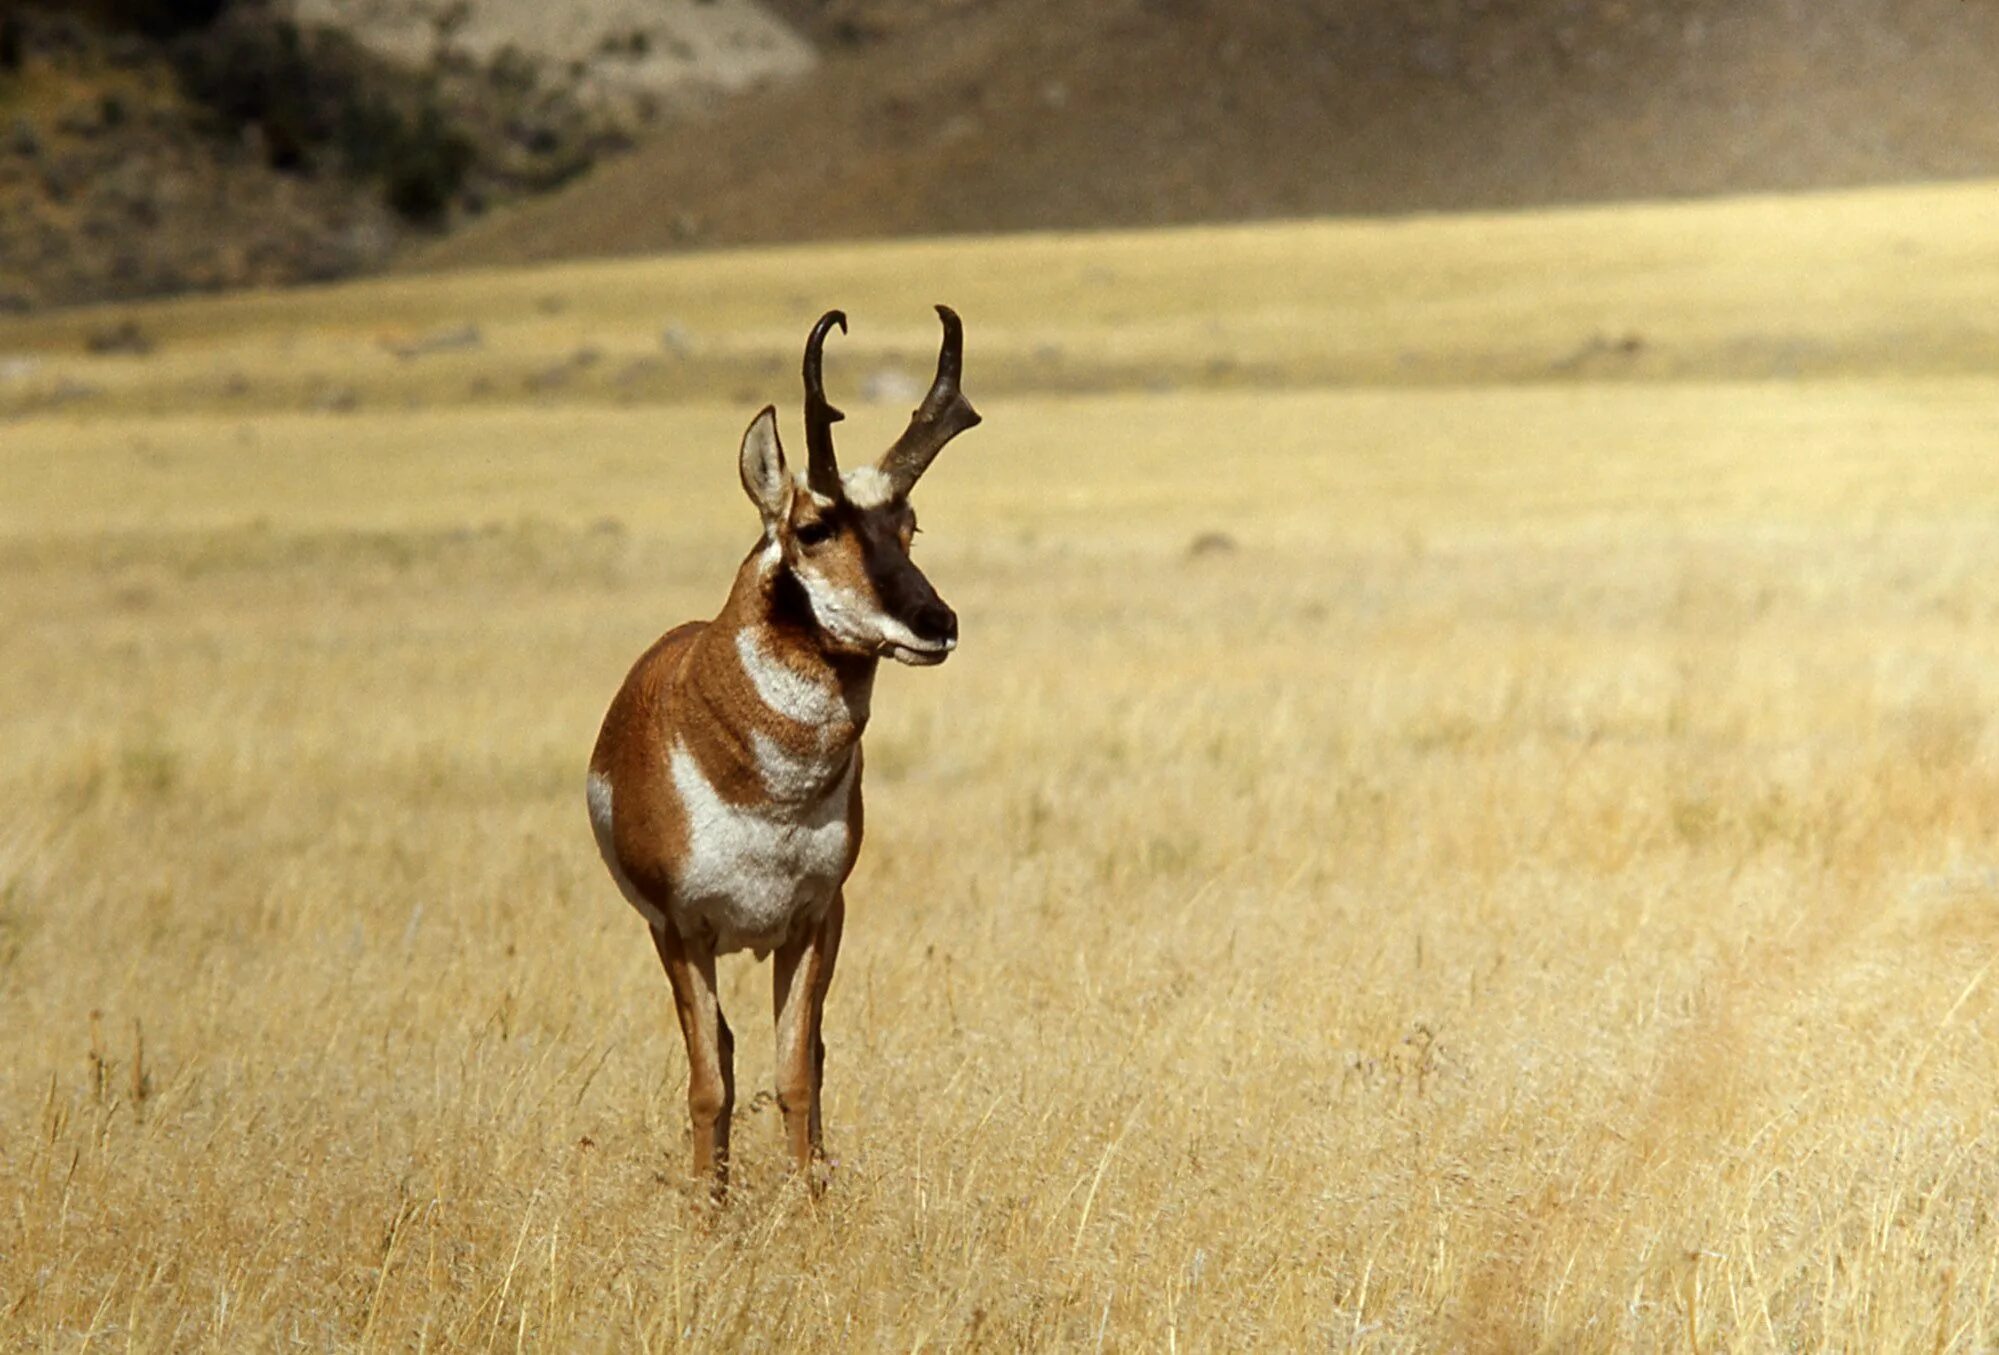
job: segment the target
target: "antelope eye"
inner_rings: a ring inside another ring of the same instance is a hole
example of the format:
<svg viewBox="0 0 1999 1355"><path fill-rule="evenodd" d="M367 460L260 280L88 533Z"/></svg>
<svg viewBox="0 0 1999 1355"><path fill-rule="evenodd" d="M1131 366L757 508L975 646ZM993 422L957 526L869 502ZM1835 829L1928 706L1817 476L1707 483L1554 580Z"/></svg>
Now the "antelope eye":
<svg viewBox="0 0 1999 1355"><path fill-rule="evenodd" d="M809 548L824 542L833 534L832 526L822 519L816 519L797 526L794 532L795 537L801 545Z"/></svg>

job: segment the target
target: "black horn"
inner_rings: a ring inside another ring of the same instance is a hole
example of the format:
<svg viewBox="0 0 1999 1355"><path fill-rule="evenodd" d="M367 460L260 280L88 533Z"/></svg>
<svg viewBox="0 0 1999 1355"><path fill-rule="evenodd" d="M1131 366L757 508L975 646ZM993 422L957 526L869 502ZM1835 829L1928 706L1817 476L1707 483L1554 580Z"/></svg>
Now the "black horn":
<svg viewBox="0 0 1999 1355"><path fill-rule="evenodd" d="M956 436L982 421L960 388L963 354L963 327L959 316L949 306L935 306L945 329L932 388L912 415L909 426L881 460L880 467L899 494L907 494L945 445Z"/></svg>
<svg viewBox="0 0 1999 1355"><path fill-rule="evenodd" d="M808 453L808 485L815 493L831 498L839 494L840 476L833 445L832 425L844 419L844 413L826 401L823 384L823 343L836 324L843 333L847 332L847 316L838 309L828 311L815 324L805 346L802 370L805 390L804 413Z"/></svg>

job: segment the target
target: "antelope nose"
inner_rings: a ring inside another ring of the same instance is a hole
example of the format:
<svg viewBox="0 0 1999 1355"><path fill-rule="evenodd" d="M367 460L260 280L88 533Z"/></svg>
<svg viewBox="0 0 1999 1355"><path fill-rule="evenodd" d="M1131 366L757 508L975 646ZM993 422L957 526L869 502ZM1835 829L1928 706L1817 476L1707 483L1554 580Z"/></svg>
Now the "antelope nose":
<svg viewBox="0 0 1999 1355"><path fill-rule="evenodd" d="M955 646L958 635L958 622L954 611L939 599L925 605L918 618L919 633L947 646Z"/></svg>

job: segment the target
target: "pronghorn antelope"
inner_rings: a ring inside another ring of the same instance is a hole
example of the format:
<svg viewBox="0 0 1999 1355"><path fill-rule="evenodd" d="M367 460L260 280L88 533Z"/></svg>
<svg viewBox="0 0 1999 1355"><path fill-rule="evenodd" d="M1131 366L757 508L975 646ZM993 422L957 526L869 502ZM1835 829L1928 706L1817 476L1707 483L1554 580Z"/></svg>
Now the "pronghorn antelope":
<svg viewBox="0 0 1999 1355"><path fill-rule="evenodd" d="M720 1194L726 1178L734 1090L732 1033L717 1001L715 956L747 948L775 954L776 1092L794 1164L809 1175L821 1148L822 1014L843 930L845 882L856 860L862 835L861 748L878 661L885 656L914 666L941 663L957 645L957 618L909 556L916 525L908 494L946 443L981 420L961 391L962 328L958 315L940 304L944 333L934 383L901 436L878 462L842 473L836 464L831 426L843 417L822 391L822 344L844 314L829 311L810 332L803 359L807 464L802 475L787 469L772 406L755 416L740 445L740 476L764 527L717 618L671 629L636 662L608 710L590 764L587 805L598 846L621 892L646 919L670 984L688 1055L694 1172Z"/></svg>

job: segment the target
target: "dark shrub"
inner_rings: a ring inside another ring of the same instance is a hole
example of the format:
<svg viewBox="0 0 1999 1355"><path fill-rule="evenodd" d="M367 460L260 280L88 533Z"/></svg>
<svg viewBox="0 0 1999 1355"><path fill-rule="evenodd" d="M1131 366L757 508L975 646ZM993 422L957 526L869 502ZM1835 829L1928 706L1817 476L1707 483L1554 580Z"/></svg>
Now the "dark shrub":
<svg viewBox="0 0 1999 1355"><path fill-rule="evenodd" d="M433 222L442 217L460 190L475 157L469 139L452 129L435 102L424 98L412 111L381 100L351 105L342 120L339 142L347 161L357 172L382 180L387 201L399 213L412 221Z"/></svg>
<svg viewBox="0 0 1999 1355"><path fill-rule="evenodd" d="M228 0L98 0L92 7L110 23L136 30L157 38L165 38L205 27L217 19L228 4Z"/></svg>
<svg viewBox="0 0 1999 1355"><path fill-rule="evenodd" d="M326 140L333 126L321 107L330 99L339 102L338 80L309 58L297 28L289 22L258 17L221 24L176 46L176 61L183 86L190 97L207 107L230 131L255 122L262 130L272 164L281 168L311 168L311 149Z"/></svg>
<svg viewBox="0 0 1999 1355"><path fill-rule="evenodd" d="M433 82L385 67L341 34L303 32L292 22L245 5L209 29L175 46L183 87L232 131L253 123L260 128L271 164L276 168L312 171L325 162L380 183L386 200L406 218L428 222L441 218L461 189L475 156L473 144L453 126L441 107Z"/></svg>

